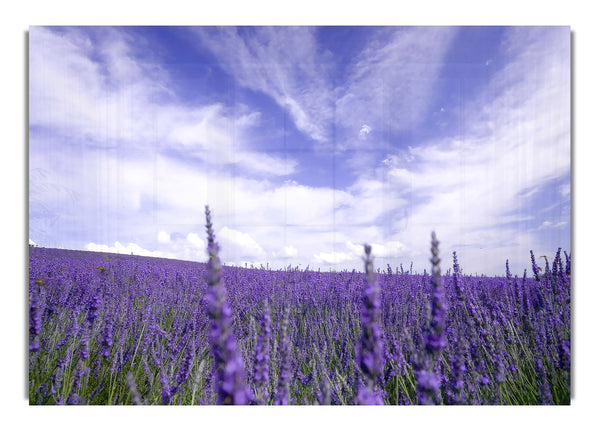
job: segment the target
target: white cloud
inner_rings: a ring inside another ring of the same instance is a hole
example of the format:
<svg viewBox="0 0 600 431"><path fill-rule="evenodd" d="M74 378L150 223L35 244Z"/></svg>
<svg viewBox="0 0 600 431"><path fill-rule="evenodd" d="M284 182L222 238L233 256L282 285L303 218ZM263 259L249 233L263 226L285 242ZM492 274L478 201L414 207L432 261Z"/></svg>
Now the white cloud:
<svg viewBox="0 0 600 431"><path fill-rule="evenodd" d="M194 28L195 33L200 37L203 47L208 47L219 59L219 64L243 86L265 93L290 114L297 128L318 142L324 142L328 135L327 125L332 117L333 95L327 79L326 64L318 59L318 49L313 29L306 27L264 27L242 30L231 27L207 28ZM245 31L244 37L240 36L239 31Z"/></svg>
<svg viewBox="0 0 600 431"><path fill-rule="evenodd" d="M559 228L566 225L568 223L564 221L556 222L544 221L538 228L538 230Z"/></svg>
<svg viewBox="0 0 600 431"><path fill-rule="evenodd" d="M258 153L244 146L244 135L261 122L261 113L214 104L198 107L183 106L158 84L168 82L160 70L146 80L146 71L130 63L126 44L100 54L111 59L105 72L87 54L92 41L77 32L60 37L50 31L30 34L31 53L46 52L65 60L48 62L47 77L41 74L43 56L31 68L32 124L56 127L64 134L117 145L88 152L78 143L70 153L63 151L70 140L41 141L31 134L31 212L53 222L42 229L58 231L65 238L78 228L94 241L88 246L128 253L158 253L163 256L202 261L206 259L205 242L198 233L202 230L205 204L210 204L224 263L265 262L268 256L281 265L291 260L362 268L363 242L371 243L378 262L414 260L417 268L428 268L430 233L435 229L446 257L456 247L465 269L498 267L521 251L538 248L539 241L518 223L531 216L522 202L542 190L546 182L570 172L568 39L537 43L545 35L509 35L503 45L507 61L474 103L465 102L463 135L421 143L390 155L375 169L367 169L345 190L250 178L250 174L288 175L297 169L296 161ZM356 137L357 129L373 138L382 122L400 119L397 130L412 126L428 108L436 68L416 82L422 52L402 57L406 43L419 47L437 46L437 36L419 42L411 31L391 35L380 45L368 44L351 74L353 81L337 94L349 118L337 118ZM278 45L260 47L258 41L251 41L242 55L256 55L238 77L251 88L266 92L288 109L299 129L316 140L325 140L331 97L321 77L302 94L299 83L309 82L321 66L301 63L295 52L286 52ZM407 93L422 95L410 113L403 112L405 102L391 100L383 89L406 78ZM163 142L205 162L201 164L161 154ZM120 143L141 147L149 149L130 158L122 157L129 149ZM105 73L122 78L118 88L105 87ZM297 36L312 50L313 38L309 30ZM439 60L447 47L444 43L428 56ZM304 67L294 78L281 65ZM277 43L275 32L260 33L266 42ZM123 238L134 242L111 247L102 245ZM417 68L391 69L406 60ZM367 108L349 102L351 97L366 101ZM566 198L570 191L568 183L559 189ZM241 172L222 168L228 164L243 168ZM34 237L46 243L39 228ZM321 90L326 96L312 100Z"/></svg>
<svg viewBox="0 0 600 431"><path fill-rule="evenodd" d="M276 257L289 258L297 257L298 255L298 250L296 247L292 246L285 246L278 252L272 254Z"/></svg>
<svg viewBox="0 0 600 431"><path fill-rule="evenodd" d="M179 237L173 240L170 233L161 230L157 237L157 249L152 251L144 248L134 243L129 243L125 246L121 242L117 241L111 246L92 242L85 244L84 249L90 251L140 255L141 256L160 257L203 262L207 260L206 243L195 232L188 233L186 237ZM166 241L167 237L170 240Z"/></svg>
<svg viewBox="0 0 600 431"><path fill-rule="evenodd" d="M404 257L403 251L406 247L399 241L388 241L382 244L374 243L368 243L371 247L373 257L379 259ZM347 248L355 255L360 257L365 255L364 245L355 244L351 241L346 241Z"/></svg>
<svg viewBox="0 0 600 431"><path fill-rule="evenodd" d="M199 249L204 249L207 247L206 242L202 239L201 239L197 233L189 233L186 237L187 241L193 245L195 247Z"/></svg>
<svg viewBox="0 0 600 431"><path fill-rule="evenodd" d="M367 125L366 124L362 126L359 132L359 137L362 139L366 139L367 135L369 135L370 134L372 129Z"/></svg>
<svg viewBox="0 0 600 431"><path fill-rule="evenodd" d="M334 264L338 264L345 263L351 261L356 260L356 258L353 254L342 252L337 252L320 252L313 255L315 260L319 263Z"/></svg>
<svg viewBox="0 0 600 431"><path fill-rule="evenodd" d="M344 88L336 102L335 121L340 125L355 130L363 124L367 124L374 129L400 131L407 130L421 123L433 97L434 85L437 79L446 53L457 30L450 27L433 27L424 32L418 27L391 28L383 28L374 35L373 39L363 50L350 68L349 82Z"/></svg>
<svg viewBox="0 0 600 431"><path fill-rule="evenodd" d="M158 243L157 247L164 257L201 262L207 261L208 257L206 249L206 243L196 232L189 232L186 236L179 233L169 234L170 240L168 243Z"/></svg>
<svg viewBox="0 0 600 431"><path fill-rule="evenodd" d="M363 125L380 130L405 130L420 122L430 103L443 58L452 41L456 30L450 27L434 27L425 32L418 28L381 28L373 32L372 39L357 57L345 66L350 83L336 88L327 78L332 75L330 69L334 64L323 60L328 54L320 51L312 27L292 27L259 28L246 31L231 27L194 29L204 47L208 47L219 59L219 64L243 86L265 93L289 113L298 129L319 143L328 142L331 137L330 126L332 121L337 125L336 136L345 127L355 140L357 128L361 128L358 137L365 138L369 132ZM342 140L334 143L340 147L351 146L351 141Z"/></svg>
<svg viewBox="0 0 600 431"><path fill-rule="evenodd" d="M61 33L41 27L33 27L30 33L30 104L29 121L32 126L49 128L63 136L63 142L77 147L79 151L90 146L106 151L141 152L171 150L194 156L209 164L218 166L234 164L255 174L272 175L287 175L295 171L296 161L253 151L248 142L248 133L260 122L260 112L248 112L247 108L228 108L217 102L203 106L190 106L182 102L168 89L170 85L167 73L156 64L139 61L135 58L135 44L144 42L131 39L131 35L114 29L107 29L91 38L86 32L74 29ZM31 148L37 152L46 150L33 133ZM64 143L60 148L65 152Z"/></svg>
<svg viewBox="0 0 600 431"><path fill-rule="evenodd" d="M142 256L157 257L163 257L162 253L158 251L153 251L147 250L134 243L128 243L127 246L122 245L119 241L114 243L114 246L110 246L102 244L98 244L91 242L85 245L85 250L89 251L100 252L116 253L123 254L130 254Z"/></svg>
<svg viewBox="0 0 600 431"><path fill-rule="evenodd" d="M233 154L233 162L242 166L251 173L268 173L277 176L284 176L293 174L296 170L298 163L296 160L284 158L276 157L266 153L262 153L246 151L240 151Z"/></svg>
<svg viewBox="0 0 600 431"><path fill-rule="evenodd" d="M497 257L504 251L508 257L521 253L513 261L525 266L527 257L522 255L523 250L541 248L540 241L529 232L524 232L524 222L531 217L525 203L550 180L558 179L570 172L569 57L569 38L555 32L536 34L538 30L511 29L503 46L513 59L494 75L488 87L475 102L465 107L465 132L460 140L449 137L409 148L407 157L402 153L391 155L382 167L384 178L401 191L399 196L411 199L407 214L394 221L395 238L399 238L419 263L425 263L426 253L418 254L434 229L444 247L460 248L468 271L469 264L487 271L500 266ZM487 252L487 248L497 251L496 258ZM386 183L382 178L380 188Z"/></svg>
<svg viewBox="0 0 600 431"><path fill-rule="evenodd" d="M344 243L348 251L323 251L313 254L314 259L319 263L323 263L335 265L346 264L352 263L350 266L359 266L365 255L364 244L360 245L348 240ZM404 245L397 241L389 241L382 244L371 242L372 254L377 264L388 263L390 258L398 259L405 256L403 255Z"/></svg>
<svg viewBox="0 0 600 431"><path fill-rule="evenodd" d="M222 260L238 261L242 258L246 260L257 260L264 259L266 254L262 247L249 235L240 231L223 226L216 235L216 241L220 244L223 255Z"/></svg>
<svg viewBox="0 0 600 431"><path fill-rule="evenodd" d="M170 234L167 234L169 233L163 231L159 231L157 235L157 239L158 243L162 244L166 244L170 243Z"/></svg>

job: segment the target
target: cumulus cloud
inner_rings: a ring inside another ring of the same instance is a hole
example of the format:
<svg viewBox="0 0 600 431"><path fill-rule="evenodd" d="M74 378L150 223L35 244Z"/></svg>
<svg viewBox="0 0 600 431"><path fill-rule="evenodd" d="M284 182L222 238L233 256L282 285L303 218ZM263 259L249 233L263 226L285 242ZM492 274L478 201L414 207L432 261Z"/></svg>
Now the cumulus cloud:
<svg viewBox="0 0 600 431"><path fill-rule="evenodd" d="M153 251L147 250L134 243L129 243L125 246L118 241L114 243L114 246L110 246L102 244L98 244L91 242L85 245L85 250L89 251L100 252L116 253L121 254L130 254L142 256L157 257L163 257L163 254L159 251Z"/></svg>
<svg viewBox="0 0 600 431"><path fill-rule="evenodd" d="M296 247L292 246L285 246L279 251L272 254L276 257L287 258L291 258L299 256L298 255L298 250Z"/></svg>
<svg viewBox="0 0 600 431"><path fill-rule="evenodd" d="M351 261L357 259L352 253L339 252L333 251L335 252L320 252L313 255L315 260L319 263L334 264L339 264Z"/></svg>
<svg viewBox="0 0 600 431"><path fill-rule="evenodd" d="M193 233L189 233L186 237L187 241L197 248L202 249L206 248L206 244L204 240L200 238L198 234L191 232Z"/></svg>
<svg viewBox="0 0 600 431"><path fill-rule="evenodd" d="M206 261L208 257L206 249L206 243L196 232L191 232L184 234L177 232L168 233L162 230L159 234L163 240L157 239L157 251L161 253L163 257L200 262Z"/></svg>
<svg viewBox="0 0 600 431"><path fill-rule="evenodd" d="M373 256L376 258L397 258L403 256L403 251L406 247L399 241L389 241L382 244L374 243L370 243L372 251ZM357 256L364 256L364 245L360 245L356 244L351 241L347 241L346 244L347 248L353 252Z"/></svg>
<svg viewBox="0 0 600 431"><path fill-rule="evenodd" d="M242 260L258 260L263 259L267 255L263 249L249 234L224 226L216 233L217 242L221 244L221 248L223 255L223 260L237 261Z"/></svg>
<svg viewBox="0 0 600 431"><path fill-rule="evenodd" d="M170 234L164 231L159 231L157 235L157 239L158 243L162 244L166 244L170 243Z"/></svg>
<svg viewBox="0 0 600 431"><path fill-rule="evenodd" d="M363 139L366 139L367 135L369 135L371 132L371 127L370 127L366 124L362 126L359 132L359 137Z"/></svg>

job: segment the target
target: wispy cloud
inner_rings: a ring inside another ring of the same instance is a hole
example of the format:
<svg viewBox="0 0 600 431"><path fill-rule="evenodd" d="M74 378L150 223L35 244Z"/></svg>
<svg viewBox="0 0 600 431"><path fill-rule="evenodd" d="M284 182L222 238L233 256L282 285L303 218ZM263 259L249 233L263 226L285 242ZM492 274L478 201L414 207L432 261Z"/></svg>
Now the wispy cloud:
<svg viewBox="0 0 600 431"><path fill-rule="evenodd" d="M418 197L418 201L412 200L408 216L395 224L400 238L405 238L409 248L414 249L430 229L436 228L448 247L459 247L469 244L474 246L467 253L467 259L485 267L486 256L480 249L505 247L513 257L516 250L540 247L540 243L522 222L535 214L523 210L537 190L550 180L560 179L570 172L569 119L569 38L557 30L521 29L509 29L503 45L505 55L511 60L495 74L483 94L466 109L466 133L462 136L427 142L391 156L384 165L388 180L398 188Z"/></svg>
<svg viewBox="0 0 600 431"><path fill-rule="evenodd" d="M555 223L545 220L538 228L539 230L546 229L560 228L560 227L568 225L566 221L562 221L556 222Z"/></svg>
<svg viewBox="0 0 600 431"><path fill-rule="evenodd" d="M369 129L381 133L391 130L396 131L404 131L418 126L423 120L424 114L430 106L444 58L458 29L450 27L429 28L426 32L417 27L382 29L375 32L373 39L358 56L349 68L349 78L347 84L339 93L339 97L336 102L336 123L350 130L362 130L362 125L367 124Z"/></svg>
<svg viewBox="0 0 600 431"><path fill-rule="evenodd" d="M424 32L417 28L396 28L374 29L372 41L348 65L337 65L327 59L327 54L317 46L314 29L306 27L292 28L288 27L251 29L228 28L193 29L201 38L201 42L217 56L220 65L243 86L266 94L289 113L297 128L319 143L332 141L332 123L336 128L336 146L343 149L354 144L357 136L364 139L373 129L381 133L386 130L402 131L419 124L430 104L443 57L451 44L456 28L434 28ZM337 66L348 79L342 86L335 86L329 78Z"/></svg>
<svg viewBox="0 0 600 431"><path fill-rule="evenodd" d="M331 85L328 81L328 66L319 59L319 48L315 40L314 29L307 27L263 27L259 28L204 27L192 29L200 37L203 48L208 47L218 58L220 66L243 86L267 94L291 116L297 128L318 142L326 141L329 136L329 124L333 114L334 102Z"/></svg>

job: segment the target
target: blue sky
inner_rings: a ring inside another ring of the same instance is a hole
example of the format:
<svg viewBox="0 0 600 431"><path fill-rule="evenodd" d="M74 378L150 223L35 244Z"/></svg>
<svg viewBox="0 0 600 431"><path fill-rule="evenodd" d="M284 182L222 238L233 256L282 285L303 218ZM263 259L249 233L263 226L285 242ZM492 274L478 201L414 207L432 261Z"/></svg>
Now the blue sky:
<svg viewBox="0 0 600 431"><path fill-rule="evenodd" d="M559 246L570 252L570 126L570 29L566 27L31 27L29 34L29 238L40 246L112 251L205 261L204 204L211 205L223 262L320 267L324 269L362 268L362 243L373 243L376 266L428 268L430 232L435 230L441 243L443 265L450 268L454 249L466 273L502 274L507 258L515 275L529 267L529 250L552 257Z"/></svg>

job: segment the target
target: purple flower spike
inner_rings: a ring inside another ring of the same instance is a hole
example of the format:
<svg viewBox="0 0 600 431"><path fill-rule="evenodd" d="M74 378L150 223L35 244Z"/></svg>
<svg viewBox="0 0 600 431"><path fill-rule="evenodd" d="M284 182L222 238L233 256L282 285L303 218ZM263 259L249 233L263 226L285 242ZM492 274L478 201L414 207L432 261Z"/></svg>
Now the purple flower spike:
<svg viewBox="0 0 600 431"><path fill-rule="evenodd" d="M113 325L111 319L106 319L104 328L102 334L102 339L101 346L102 346L101 357L108 358L112 344Z"/></svg>
<svg viewBox="0 0 600 431"><path fill-rule="evenodd" d="M432 232L431 251L432 274L431 279L432 288L431 311L428 332L425 338L425 345L426 355L415 374L417 396L419 404L433 404L439 399L440 393L440 377L435 370L435 365L438 360L441 353L446 344L445 323L448 306L446 300L444 289L441 280L441 274L439 252L439 242L436 237L435 232Z"/></svg>
<svg viewBox="0 0 600 431"><path fill-rule="evenodd" d="M218 255L219 248L214 237L209 207L205 207L209 260L207 302L210 322L209 335L214 361L215 377L215 383L217 395L217 404L247 404L250 399L250 393L246 384L245 370L231 326L231 310L226 300L226 291L221 276L220 269L221 265Z"/></svg>
<svg viewBox="0 0 600 431"><path fill-rule="evenodd" d="M283 321L281 325L281 341L278 345L278 349L280 354L280 373L277 387L275 392L274 403L276 405L287 405L289 400L288 399L289 387L290 369L289 371L290 364L291 348L289 339L288 328L289 311L287 308L284 312Z"/></svg>
<svg viewBox="0 0 600 431"><path fill-rule="evenodd" d="M41 325L42 311L40 304L40 296L41 294L38 285L34 285L32 289L30 286L29 307L29 337L30 343L29 348L31 352L39 350L39 334L41 330Z"/></svg>
<svg viewBox="0 0 600 431"><path fill-rule="evenodd" d="M89 306L87 319L89 323L90 327L92 327L96 318L97 318L99 314L99 310L101 303L101 297L97 294L95 295L94 295Z"/></svg>
<svg viewBox="0 0 600 431"><path fill-rule="evenodd" d="M381 312L380 308L381 306L380 289L373 273L373 259L371 255L371 245L365 245L365 250L366 256L365 261L366 283L363 293L361 317L362 335L360 343L360 349L357 355L357 362L358 366L365 376L367 380L367 387L360 387L355 401L359 404L383 404L381 396L375 393L375 381L380 376L383 371L385 362L383 351L382 333L380 328Z"/></svg>
<svg viewBox="0 0 600 431"><path fill-rule="evenodd" d="M261 327L261 331L257 339L255 357L256 355L256 360L254 370L254 381L258 391L256 402L259 404L263 404L268 394L267 387L269 383L269 359L270 347L271 319L268 304L265 302L262 318L260 323Z"/></svg>
<svg viewBox="0 0 600 431"><path fill-rule="evenodd" d="M536 281L540 282L540 275L539 273L540 269L537 264L535 258L534 254L532 250L530 250L531 261L532 263L532 268Z"/></svg>
<svg viewBox="0 0 600 431"><path fill-rule="evenodd" d="M161 371L160 379L161 389L161 394L163 405L167 405L170 404L171 398L173 394L172 391L169 381L168 381L166 373L162 369Z"/></svg>
<svg viewBox="0 0 600 431"><path fill-rule="evenodd" d="M446 313L448 308L443 287L441 281L440 260L438 254L438 247L439 243L436 238L435 233L432 233L432 257L431 261L432 265L432 282L433 292L431 306L431 310L430 331L427 338L426 347L427 351L434 355L438 355L446 345L445 334L445 325Z"/></svg>

